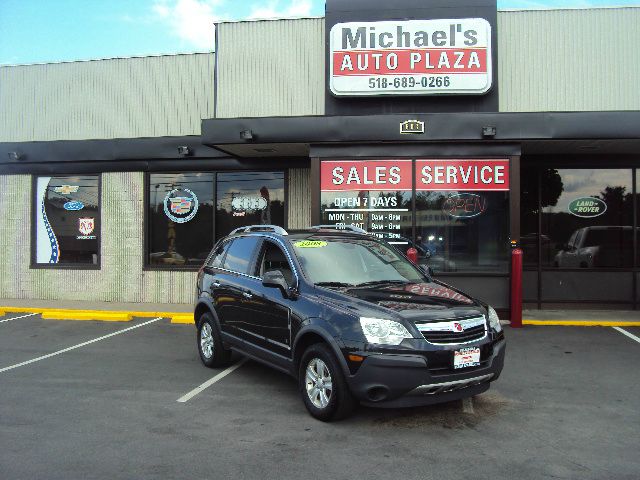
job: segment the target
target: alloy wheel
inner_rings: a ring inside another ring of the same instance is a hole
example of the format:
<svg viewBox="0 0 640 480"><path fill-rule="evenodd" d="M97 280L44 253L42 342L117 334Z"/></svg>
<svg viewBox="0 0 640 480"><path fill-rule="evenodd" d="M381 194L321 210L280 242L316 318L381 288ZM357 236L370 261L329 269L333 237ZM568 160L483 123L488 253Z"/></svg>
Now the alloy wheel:
<svg viewBox="0 0 640 480"><path fill-rule="evenodd" d="M318 358L313 358L307 365L305 378L306 390L309 399L316 408L323 409L327 407L331 399L333 391L331 374L327 366L324 361Z"/></svg>
<svg viewBox="0 0 640 480"><path fill-rule="evenodd" d="M205 322L201 328L200 337L200 342L201 350L203 355L206 359L210 359L213 355L214 344L211 327L209 323Z"/></svg>

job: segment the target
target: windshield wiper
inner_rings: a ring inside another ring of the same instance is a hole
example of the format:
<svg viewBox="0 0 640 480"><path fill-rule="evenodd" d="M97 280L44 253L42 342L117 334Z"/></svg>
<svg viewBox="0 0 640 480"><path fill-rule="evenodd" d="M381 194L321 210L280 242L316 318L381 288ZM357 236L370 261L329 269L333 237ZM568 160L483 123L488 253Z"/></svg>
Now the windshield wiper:
<svg viewBox="0 0 640 480"><path fill-rule="evenodd" d="M374 286L378 285L395 284L406 284L413 283L407 280L375 280L377 281L373 281L365 282L355 285L355 287L359 287Z"/></svg>
<svg viewBox="0 0 640 480"><path fill-rule="evenodd" d="M353 284L341 282L319 282L314 284L317 286L332 287L354 287L355 285Z"/></svg>

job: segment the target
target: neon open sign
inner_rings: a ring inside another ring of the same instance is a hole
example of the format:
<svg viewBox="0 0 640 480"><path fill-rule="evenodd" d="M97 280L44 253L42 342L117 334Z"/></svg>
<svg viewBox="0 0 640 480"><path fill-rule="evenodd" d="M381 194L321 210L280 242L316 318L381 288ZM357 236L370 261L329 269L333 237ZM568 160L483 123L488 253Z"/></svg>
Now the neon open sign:
<svg viewBox="0 0 640 480"><path fill-rule="evenodd" d="M487 199L484 197L477 194L469 193L460 193L449 196L444 202L442 208L443 211L452 217L457 218L473 218L485 212L487 208Z"/></svg>

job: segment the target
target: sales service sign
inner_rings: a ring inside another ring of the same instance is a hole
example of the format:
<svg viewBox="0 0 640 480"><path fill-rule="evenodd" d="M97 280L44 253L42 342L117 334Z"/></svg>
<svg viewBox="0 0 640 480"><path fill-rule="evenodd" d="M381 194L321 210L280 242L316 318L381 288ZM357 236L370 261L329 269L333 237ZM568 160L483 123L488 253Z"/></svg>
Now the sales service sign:
<svg viewBox="0 0 640 480"><path fill-rule="evenodd" d="M418 159L415 163L415 190L420 191L509 191L509 159ZM414 185L412 164L412 160L374 160L368 161L347 160L343 161L322 161L321 166L321 188L322 192L341 191L411 191Z"/></svg>
<svg viewBox="0 0 640 480"><path fill-rule="evenodd" d="M485 19L477 18L451 19L337 23L330 31L330 89L333 94L343 96L461 94L485 94L492 86L491 26Z"/></svg>

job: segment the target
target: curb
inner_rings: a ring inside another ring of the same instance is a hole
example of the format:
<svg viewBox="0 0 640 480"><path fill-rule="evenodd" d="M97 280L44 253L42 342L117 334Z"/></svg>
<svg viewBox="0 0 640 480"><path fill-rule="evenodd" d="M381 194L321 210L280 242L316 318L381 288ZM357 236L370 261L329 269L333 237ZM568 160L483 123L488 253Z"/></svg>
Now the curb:
<svg viewBox="0 0 640 480"><path fill-rule="evenodd" d="M184 314L182 315L175 315L171 317L171 322L169 323L176 324L195 324L194 318L193 314Z"/></svg>
<svg viewBox="0 0 640 480"><path fill-rule="evenodd" d="M590 327L611 327L615 326L622 327L633 327L640 326L640 321L611 321L601 320L597 321L587 320L522 320L522 325L549 326L567 326Z"/></svg>
<svg viewBox="0 0 640 480"><path fill-rule="evenodd" d="M170 318L172 324L194 324L193 313L180 312L129 311L86 310L42 308L13 307L8 306L6 307L0 307L0 316L9 313L40 313L43 319L54 320L80 320L118 322L126 322L131 321L133 317L150 318L160 317L165 318Z"/></svg>

